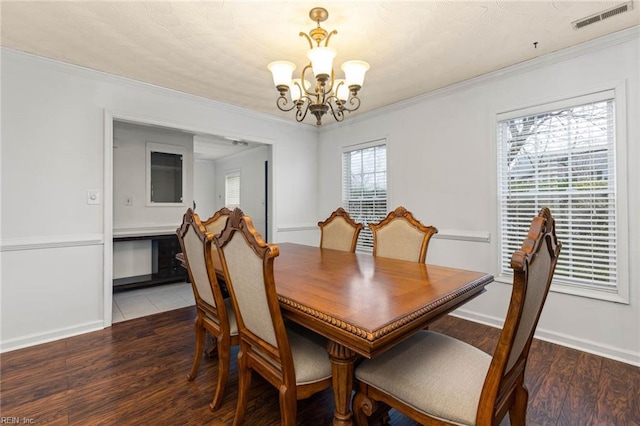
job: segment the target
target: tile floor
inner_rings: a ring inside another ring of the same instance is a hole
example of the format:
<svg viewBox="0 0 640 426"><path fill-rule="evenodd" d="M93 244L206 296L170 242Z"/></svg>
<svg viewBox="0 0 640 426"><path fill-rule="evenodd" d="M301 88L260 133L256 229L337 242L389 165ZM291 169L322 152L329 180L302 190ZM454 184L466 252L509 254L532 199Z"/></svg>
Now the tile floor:
<svg viewBox="0 0 640 426"><path fill-rule="evenodd" d="M138 289L128 290L120 292L114 293L113 298L113 313L112 322L114 323L176 309L194 305L195 303L191 284L182 282Z"/></svg>

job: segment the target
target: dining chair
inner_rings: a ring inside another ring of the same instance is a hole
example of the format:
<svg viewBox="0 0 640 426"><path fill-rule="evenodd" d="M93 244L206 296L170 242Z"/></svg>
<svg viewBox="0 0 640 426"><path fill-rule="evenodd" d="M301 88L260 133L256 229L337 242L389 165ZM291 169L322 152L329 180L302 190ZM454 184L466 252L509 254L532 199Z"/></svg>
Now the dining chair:
<svg viewBox="0 0 640 426"><path fill-rule="evenodd" d="M176 232L181 245L184 262L191 282L195 300L196 312L196 318L194 324L196 347L192 367L187 377L189 381L195 380L204 349L205 333L209 332L214 338L216 344L213 352L217 353L219 363L217 386L210 407L213 412L221 406L228 376L231 354L231 345L239 345L239 336L236 318L230 299L224 299L219 285L217 281L212 259L213 245L213 234L206 231L197 214L189 208L183 217L182 225ZM212 352L207 352L207 356L214 356Z"/></svg>
<svg viewBox="0 0 640 426"><path fill-rule="evenodd" d="M225 226L229 215L232 212L228 208L224 207L214 213L211 217L201 223L205 230L215 236L221 233ZM218 259L217 264L220 265L219 257L216 246L212 243L212 253L214 260L214 267L216 263L215 259ZM177 257L181 262L182 266L186 267L183 257L180 253ZM220 274L218 274L218 278L221 278Z"/></svg>
<svg viewBox="0 0 640 426"><path fill-rule="evenodd" d="M207 232L209 232L214 236L219 235L226 225L228 217L232 211L226 207L223 207L202 223ZM224 277L221 271L221 262L217 247L212 242L212 254L214 263L213 264L216 269L217 279L223 281ZM229 297L223 284L222 288L223 297Z"/></svg>
<svg viewBox="0 0 640 426"><path fill-rule="evenodd" d="M372 232L373 236L373 255L377 256L424 263L425 261L429 242L432 236L438 232L437 228L424 225L414 218L413 214L407 210L403 206L399 206L388 214L383 220L378 223L368 225Z"/></svg>
<svg viewBox="0 0 640 426"><path fill-rule="evenodd" d="M505 321L493 357L469 344L432 331L420 331L400 344L376 358L363 361L355 370L358 388L352 404L357 425L366 425L370 414L381 409L380 402L401 412L416 421L426 425L454 424L459 425L498 425L508 412L512 425L525 425L528 392L524 384L524 373L534 332L547 295L562 244L556 238L555 222L548 208L542 208L538 216L534 218L520 250L515 251L511 259L513 274L513 289Z"/></svg>
<svg viewBox="0 0 640 426"><path fill-rule="evenodd" d="M343 208L339 207L324 221L318 222L321 232L320 248L324 248L338 250L349 252L355 252L358 236L364 225L360 223L355 222Z"/></svg>
<svg viewBox="0 0 640 426"><path fill-rule="evenodd" d="M225 226L228 218L231 212L228 208L224 207L214 213L211 217L202 222L202 224L208 233L209 232L214 236L221 233Z"/></svg>
<svg viewBox="0 0 640 426"><path fill-rule="evenodd" d="M238 355L238 372L239 380L238 403L233 425L242 424L245 415L252 372L258 373L279 390L279 396L282 424L288 426L296 424L297 402L331 386L332 382L332 368L326 349L326 339L301 327L286 327L279 305L274 277L274 260L279 254L278 245L266 243L255 229L250 218L237 208L231 213L226 229L214 240L220 251L224 272L237 317L240 337L240 347Z"/></svg>

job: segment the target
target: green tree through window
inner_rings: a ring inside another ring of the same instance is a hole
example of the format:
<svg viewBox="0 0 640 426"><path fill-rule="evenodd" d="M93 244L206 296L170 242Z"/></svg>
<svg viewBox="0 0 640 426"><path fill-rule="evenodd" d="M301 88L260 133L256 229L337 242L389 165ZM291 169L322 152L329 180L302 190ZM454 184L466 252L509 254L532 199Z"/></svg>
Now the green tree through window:
<svg viewBox="0 0 640 426"><path fill-rule="evenodd" d="M563 252L559 259L555 274L556 280L575 285L615 290L617 281L616 204L614 121L614 100L610 98L583 104L500 120L498 124L501 249L501 273L508 273L511 253L518 248L525 237L529 222L544 205L551 209L556 220L558 236L563 242Z"/></svg>
<svg viewBox="0 0 640 426"><path fill-rule="evenodd" d="M361 148L344 152L343 157L343 205L353 219L364 224L364 228L360 234L356 249L360 251L373 251L373 237L370 230L367 226L371 222L375 223L383 219L387 213L387 158L386 143L377 144L373 143Z"/></svg>

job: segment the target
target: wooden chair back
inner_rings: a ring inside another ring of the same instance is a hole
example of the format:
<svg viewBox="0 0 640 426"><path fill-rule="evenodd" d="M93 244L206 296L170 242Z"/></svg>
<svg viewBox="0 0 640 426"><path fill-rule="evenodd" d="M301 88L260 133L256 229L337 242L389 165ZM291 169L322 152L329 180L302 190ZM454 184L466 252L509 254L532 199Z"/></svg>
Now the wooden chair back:
<svg viewBox="0 0 640 426"><path fill-rule="evenodd" d="M432 236L438 232L437 228L424 225L414 218L413 214L407 210L402 205L393 210L381 222L368 225L372 232L373 236L373 255L378 256L423 263L425 261L429 242Z"/></svg>
<svg viewBox="0 0 640 426"><path fill-rule="evenodd" d="M561 247L556 235L555 222L548 208L543 208L532 221L527 236L520 249L514 252L510 262L514 272L512 294L503 329L492 357L465 342L430 331L420 331L379 357L361 362L355 373L359 381L358 390L354 398L354 413L358 425L367 425L370 417L383 418L391 406L421 424L428 425L472 424L480 426L499 425L508 411L511 425L526 425L528 392L524 384L524 372L534 332L547 296Z"/></svg>
<svg viewBox="0 0 640 426"><path fill-rule="evenodd" d="M206 231L199 217L192 209L188 209L184 216L181 227L176 231L182 250L182 261L188 272L194 295L196 310L196 318L194 325L196 340L196 347L191 371L188 376L189 381L195 379L204 350L205 336L207 330L214 337L216 344L215 348L219 359L218 377L216 389L210 408L213 412L221 406L227 379L230 361L230 346L239 344L239 339L234 312L230 308L230 304L225 302L221 288L217 280L213 260L213 254L216 248L212 248L213 237L212 233Z"/></svg>
<svg viewBox="0 0 640 426"><path fill-rule="evenodd" d="M360 232L364 226L362 223L356 223L342 207L338 207L325 221L318 222L321 232L320 248L325 248L350 252L355 252L358 237Z"/></svg>
<svg viewBox="0 0 640 426"><path fill-rule="evenodd" d="M230 215L227 225L222 234L215 238L221 257L228 288L236 311L243 355L252 359L258 366L259 373L268 378L282 382L287 382L295 388L295 379L290 347L276 292L273 269L274 258L280 254L276 244L267 244L256 230L250 218L243 213L241 209L237 208Z"/></svg>
<svg viewBox="0 0 640 426"><path fill-rule="evenodd" d="M177 233L193 290L197 308L216 318L220 318L221 314L226 317L226 312L224 308L223 298L220 288L217 284L215 272L212 261L213 241L213 235L207 232L197 214L192 209L188 209L183 218L182 224Z"/></svg>
<svg viewBox="0 0 640 426"><path fill-rule="evenodd" d="M277 245L266 243L255 229L250 218L237 207L230 215L224 231L214 239L220 251L225 277L237 317L240 337L240 350L238 356L238 402L233 426L241 425L246 411L252 371L257 372L274 386L279 392L282 426L296 425L297 399L305 398L331 385L331 365L325 351L325 344L313 344L312 339L286 329L280 308L275 285L273 263L279 252ZM324 363L324 368L318 370L317 366ZM298 361L294 366L294 351ZM300 374L297 381L296 373Z"/></svg>
<svg viewBox="0 0 640 426"><path fill-rule="evenodd" d="M492 424L496 418L499 422L509 410L512 424L524 424L528 395L523 383L526 364L532 340L552 279L561 247L556 235L555 221L547 207L541 209L538 216L534 218L520 250L515 251L511 260L511 266L514 272L512 295L504 325L483 387L477 417L477 424Z"/></svg>
<svg viewBox="0 0 640 426"><path fill-rule="evenodd" d="M202 223L207 232L208 232L215 236L220 234L226 225L228 217L232 211L225 207L224 207L217 211L212 216ZM212 244L212 254L213 264L216 269L218 280L224 281L224 277L221 272L222 270L221 261L216 244ZM223 288L223 295L226 295Z"/></svg>
<svg viewBox="0 0 640 426"><path fill-rule="evenodd" d="M226 225L228 217L231 212L228 208L224 207L219 210L215 212L213 216L212 216L202 223L207 232L209 232L213 235L219 235L222 231Z"/></svg>

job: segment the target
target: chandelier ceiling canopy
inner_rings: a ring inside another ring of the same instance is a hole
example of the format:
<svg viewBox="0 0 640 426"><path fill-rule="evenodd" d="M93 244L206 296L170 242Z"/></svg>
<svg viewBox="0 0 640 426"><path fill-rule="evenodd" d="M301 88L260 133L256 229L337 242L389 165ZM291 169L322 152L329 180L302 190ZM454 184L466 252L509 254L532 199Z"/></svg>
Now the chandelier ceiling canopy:
<svg viewBox="0 0 640 426"><path fill-rule="evenodd" d="M306 37L311 49L307 52L308 64L302 69L301 78L292 79L296 66L293 62L285 61L276 61L269 64L268 69L272 72L274 84L279 93L276 104L280 110L287 111L296 110L296 121L302 122L309 111L316 117L316 124L320 126L323 115L329 112L337 122L343 121L345 111L350 112L357 110L360 105L358 93L363 84L365 74L369 67L368 63L358 60L352 60L344 62L341 67L344 74L344 79L336 79L333 64L337 51L327 45L333 35L337 34L336 30L329 32L319 25L329 17L326 9L317 7L311 10L309 16L318 26L307 33L300 32L299 36ZM314 83L307 79L307 73L313 73Z"/></svg>

